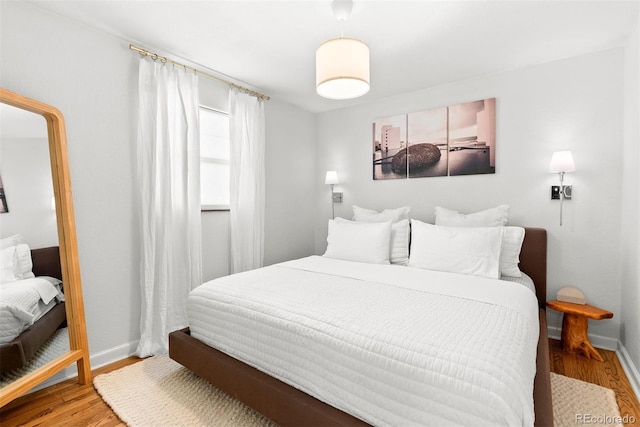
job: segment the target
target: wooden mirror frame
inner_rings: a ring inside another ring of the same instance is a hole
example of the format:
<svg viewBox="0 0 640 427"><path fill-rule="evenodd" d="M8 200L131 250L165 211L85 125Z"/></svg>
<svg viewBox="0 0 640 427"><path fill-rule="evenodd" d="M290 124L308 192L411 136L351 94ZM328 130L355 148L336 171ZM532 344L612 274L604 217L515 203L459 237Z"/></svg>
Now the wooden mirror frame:
<svg viewBox="0 0 640 427"><path fill-rule="evenodd" d="M66 353L23 377L0 389L0 408L70 365L77 362L78 378L80 384L88 384L91 380L91 372L80 271L78 257L77 243L69 167L67 152L67 144L64 119L60 111L54 107L0 88L0 102L44 116L47 124L49 148L56 212L62 276L65 296L66 315L68 327L70 350Z"/></svg>

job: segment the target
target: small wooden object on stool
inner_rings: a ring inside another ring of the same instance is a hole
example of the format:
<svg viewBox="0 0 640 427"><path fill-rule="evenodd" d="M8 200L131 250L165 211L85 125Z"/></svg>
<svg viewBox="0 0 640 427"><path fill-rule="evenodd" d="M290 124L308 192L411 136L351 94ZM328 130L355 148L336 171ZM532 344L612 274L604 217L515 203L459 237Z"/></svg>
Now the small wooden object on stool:
<svg viewBox="0 0 640 427"><path fill-rule="evenodd" d="M614 313L586 304L577 304L561 301L547 301L547 307L560 312L564 313L562 327L561 339L563 350L567 352L580 354L588 358L604 361L604 359L597 350L593 347L588 338L587 332L588 326L588 318L598 320L612 318Z"/></svg>

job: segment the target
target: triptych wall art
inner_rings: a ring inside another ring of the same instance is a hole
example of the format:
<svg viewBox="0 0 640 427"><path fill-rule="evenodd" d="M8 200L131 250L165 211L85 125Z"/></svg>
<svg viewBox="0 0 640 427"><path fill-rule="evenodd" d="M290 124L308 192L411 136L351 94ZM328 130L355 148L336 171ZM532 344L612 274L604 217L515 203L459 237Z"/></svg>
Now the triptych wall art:
<svg viewBox="0 0 640 427"><path fill-rule="evenodd" d="M495 174L495 98L481 100L378 119L373 124L373 180L482 174Z"/></svg>

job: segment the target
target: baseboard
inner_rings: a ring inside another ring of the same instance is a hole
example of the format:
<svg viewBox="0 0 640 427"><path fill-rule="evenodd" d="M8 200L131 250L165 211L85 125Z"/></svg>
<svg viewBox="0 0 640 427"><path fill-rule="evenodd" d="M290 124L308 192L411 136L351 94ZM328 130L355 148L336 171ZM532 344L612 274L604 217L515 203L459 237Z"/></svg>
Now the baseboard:
<svg viewBox="0 0 640 427"><path fill-rule="evenodd" d="M139 342L139 340L136 340L105 351L97 354L91 355L91 366L92 370L102 367L134 355Z"/></svg>
<svg viewBox="0 0 640 427"><path fill-rule="evenodd" d="M93 370L121 360L134 355L136 349L139 341L134 341L90 356L91 368ZM77 371L76 364L74 363L43 382L29 391L29 393L39 390L77 376Z"/></svg>
<svg viewBox="0 0 640 427"><path fill-rule="evenodd" d="M588 335L590 341L594 347L600 348L612 351L616 351L619 346L619 340L613 338L596 335L589 333ZM548 326L548 333L549 337L555 339L560 340L561 336L561 328L553 326Z"/></svg>
<svg viewBox="0 0 640 427"><path fill-rule="evenodd" d="M624 371L638 400L640 401L640 373L637 368L634 364L629 354L624 346L621 342L618 342L618 348L616 349L616 353Z"/></svg>
<svg viewBox="0 0 640 427"><path fill-rule="evenodd" d="M616 354L636 396L640 402L640 373L631 358L621 341L612 338L600 336L598 335L588 334L590 341L595 347L617 352ZM561 328L550 326L548 326L548 334L550 338L560 340L561 334Z"/></svg>

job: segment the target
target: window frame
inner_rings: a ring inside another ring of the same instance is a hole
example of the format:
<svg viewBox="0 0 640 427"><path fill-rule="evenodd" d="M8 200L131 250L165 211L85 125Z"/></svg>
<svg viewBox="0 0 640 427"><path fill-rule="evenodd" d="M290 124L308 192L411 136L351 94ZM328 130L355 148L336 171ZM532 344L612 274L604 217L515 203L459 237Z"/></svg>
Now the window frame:
<svg viewBox="0 0 640 427"><path fill-rule="evenodd" d="M203 204L201 199L200 210L202 212L230 211L230 205L221 205ZM200 154L200 164L206 163L213 164L230 165L230 160L226 160L218 158L205 157ZM221 110L204 105L200 104L198 109L203 109L218 114L229 117L229 113ZM203 186L202 177L201 180L200 185ZM229 142L230 145L230 139Z"/></svg>

